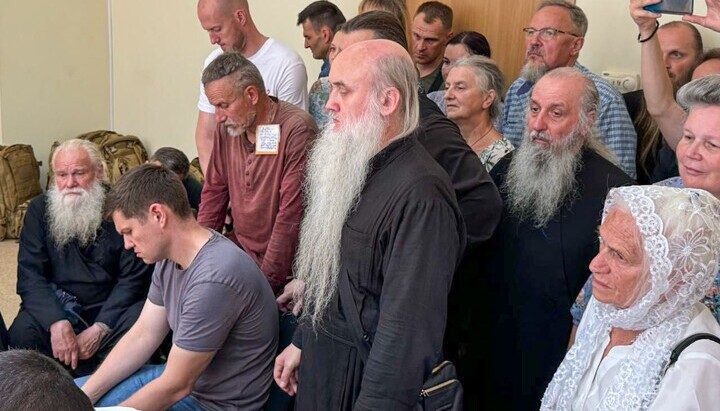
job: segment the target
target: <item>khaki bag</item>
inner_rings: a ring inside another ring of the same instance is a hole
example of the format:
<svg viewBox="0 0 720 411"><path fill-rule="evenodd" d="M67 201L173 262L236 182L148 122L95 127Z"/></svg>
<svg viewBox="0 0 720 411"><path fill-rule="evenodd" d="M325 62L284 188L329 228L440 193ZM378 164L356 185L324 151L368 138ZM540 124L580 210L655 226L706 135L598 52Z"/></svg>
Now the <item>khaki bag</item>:
<svg viewBox="0 0 720 411"><path fill-rule="evenodd" d="M190 163L189 171L189 175L193 177L197 181L202 184L203 182L204 184L204 176L201 169L199 162L199 158L195 157Z"/></svg>
<svg viewBox="0 0 720 411"><path fill-rule="evenodd" d="M0 240L5 238L10 224L14 214L20 205L39 195L42 191L39 182L39 166L31 146L22 144L0 147L0 228Z"/></svg>
<svg viewBox="0 0 720 411"><path fill-rule="evenodd" d="M27 212L31 199L18 206L16 210L11 215L8 219L7 224L7 229L6 238L15 239L19 239L22 229L24 221L25 216Z"/></svg>
<svg viewBox="0 0 720 411"><path fill-rule="evenodd" d="M97 146L103 157L105 163L107 176L107 182L112 185L124 174L132 168L146 162L148 158L147 152L143 144L136 136L119 134L112 131L104 130L99 130L78 135L76 138L86 140L93 143ZM51 162L53 153L60 143L55 141L51 148L49 163ZM52 169L48 173L48 178L46 188L48 188L52 180L53 174Z"/></svg>

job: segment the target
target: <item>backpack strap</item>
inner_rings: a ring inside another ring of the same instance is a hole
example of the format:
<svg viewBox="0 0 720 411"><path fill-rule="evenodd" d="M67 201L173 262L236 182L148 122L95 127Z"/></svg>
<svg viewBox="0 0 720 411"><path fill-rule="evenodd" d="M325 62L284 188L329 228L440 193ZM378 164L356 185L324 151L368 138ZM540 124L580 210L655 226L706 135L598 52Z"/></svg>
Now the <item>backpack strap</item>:
<svg viewBox="0 0 720 411"><path fill-rule="evenodd" d="M367 363L370 349L370 337L363 329L358 310L351 292L348 275L347 271L340 273L339 295L344 314L349 322L356 347L363 363Z"/></svg>
<svg viewBox="0 0 720 411"><path fill-rule="evenodd" d="M720 344L720 338L712 334L708 333L698 333L689 336L680 342L673 350L671 354L667 365L663 374L667 371L667 369L671 366L676 362L683 351L689 346L695 342L699 340L708 339Z"/></svg>

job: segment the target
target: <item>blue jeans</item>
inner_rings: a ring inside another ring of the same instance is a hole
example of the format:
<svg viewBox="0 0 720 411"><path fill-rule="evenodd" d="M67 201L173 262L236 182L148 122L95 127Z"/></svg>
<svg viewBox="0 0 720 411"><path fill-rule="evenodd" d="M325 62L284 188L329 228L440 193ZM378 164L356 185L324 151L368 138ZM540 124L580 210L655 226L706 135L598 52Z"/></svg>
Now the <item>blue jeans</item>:
<svg viewBox="0 0 720 411"><path fill-rule="evenodd" d="M142 367L135 373L117 385L98 400L95 406L99 407L108 406L116 406L129 398L143 387L161 375L165 368L165 364L159 365L147 365ZM198 401L191 396L187 396L173 405L169 410L174 411L203 411ZM90 376L75 379L75 384L81 388L90 377Z"/></svg>

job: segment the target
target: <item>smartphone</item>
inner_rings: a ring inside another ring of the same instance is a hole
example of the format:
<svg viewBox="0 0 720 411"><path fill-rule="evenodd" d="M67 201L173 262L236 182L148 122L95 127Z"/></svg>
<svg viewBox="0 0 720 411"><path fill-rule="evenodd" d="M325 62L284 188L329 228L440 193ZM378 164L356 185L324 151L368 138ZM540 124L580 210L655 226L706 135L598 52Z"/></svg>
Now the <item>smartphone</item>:
<svg viewBox="0 0 720 411"><path fill-rule="evenodd" d="M693 12L693 0L663 0L659 3L649 5L644 7L644 9L655 13L668 14L679 14L677 15L692 14Z"/></svg>

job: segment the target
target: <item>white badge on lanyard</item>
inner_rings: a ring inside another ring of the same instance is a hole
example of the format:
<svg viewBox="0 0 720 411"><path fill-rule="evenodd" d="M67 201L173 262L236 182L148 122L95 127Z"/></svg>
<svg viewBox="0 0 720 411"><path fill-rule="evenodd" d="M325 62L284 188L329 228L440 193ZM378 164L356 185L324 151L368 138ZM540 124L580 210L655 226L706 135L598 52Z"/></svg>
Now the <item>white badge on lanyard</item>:
<svg viewBox="0 0 720 411"><path fill-rule="evenodd" d="M280 124L271 124L269 125L258 125L256 131L256 140L255 155L277 155L280 141Z"/></svg>

